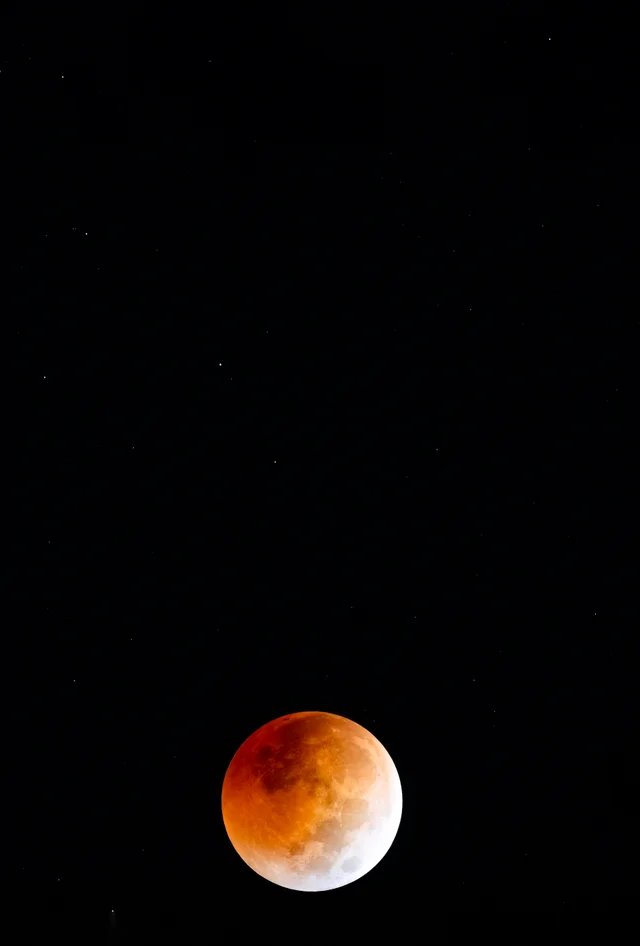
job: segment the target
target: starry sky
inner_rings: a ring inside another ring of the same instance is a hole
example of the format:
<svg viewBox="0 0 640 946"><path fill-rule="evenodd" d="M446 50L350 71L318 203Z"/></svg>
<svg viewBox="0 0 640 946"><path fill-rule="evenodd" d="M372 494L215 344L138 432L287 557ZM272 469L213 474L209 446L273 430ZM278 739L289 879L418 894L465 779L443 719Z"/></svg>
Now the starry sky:
<svg viewBox="0 0 640 946"><path fill-rule="evenodd" d="M637 356L640 324L635 303L637 140L632 124L631 31L601 23L595 4L564 20L539 1L441 5L417 22L413 7L334 3L242 4L224 12L194 4L34 2L5 5L0 16L0 95L3 136L3 325L8 372L9 562L5 636L4 838L1 859L7 941L191 943L212 935L242 941L286 932L280 922L365 936L399 920L437 943L517 927L522 942L553 923L564 936L624 914L638 890L631 840L638 827L637 670ZM220 813L221 780L238 745L267 720L307 708L339 713L371 729L392 754L404 788L404 815L396 842L380 865L362 880L318 899L278 888L251 873L226 839Z"/></svg>

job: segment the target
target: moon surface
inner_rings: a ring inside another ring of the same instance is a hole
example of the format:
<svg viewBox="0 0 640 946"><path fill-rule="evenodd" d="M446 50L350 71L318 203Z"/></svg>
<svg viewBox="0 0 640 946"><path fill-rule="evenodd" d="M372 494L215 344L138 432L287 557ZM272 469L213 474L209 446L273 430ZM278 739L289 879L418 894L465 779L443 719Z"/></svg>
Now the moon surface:
<svg viewBox="0 0 640 946"><path fill-rule="evenodd" d="M304 891L331 890L357 880L379 863L389 849L398 831L402 812L402 791L398 772L387 750L369 731L349 719L329 713L312 711L283 716L262 726L240 746L227 769L222 790L222 817L231 843L245 863L264 878L283 887Z"/></svg>

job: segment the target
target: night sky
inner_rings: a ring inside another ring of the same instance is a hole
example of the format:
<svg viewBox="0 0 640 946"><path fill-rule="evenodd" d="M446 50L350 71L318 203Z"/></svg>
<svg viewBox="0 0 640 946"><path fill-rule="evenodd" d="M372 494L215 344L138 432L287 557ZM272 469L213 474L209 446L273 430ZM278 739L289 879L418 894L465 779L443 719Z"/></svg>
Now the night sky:
<svg viewBox="0 0 640 946"><path fill-rule="evenodd" d="M542 1L442 5L418 16L415 5L340 3L239 4L38 2L5 4L0 15L0 109L2 144L2 320L8 388L5 404L6 533L1 867L3 943L152 943L324 941L374 942L376 934L430 943L581 941L584 926L603 942L638 898L638 467L637 138L631 25L604 22L595 3L563 21ZM336 891L313 895L281 889L251 872L228 842L220 812L221 783L234 751L255 729L277 716L309 709L338 713L369 728L392 754L403 784L404 814L395 845L370 875Z"/></svg>

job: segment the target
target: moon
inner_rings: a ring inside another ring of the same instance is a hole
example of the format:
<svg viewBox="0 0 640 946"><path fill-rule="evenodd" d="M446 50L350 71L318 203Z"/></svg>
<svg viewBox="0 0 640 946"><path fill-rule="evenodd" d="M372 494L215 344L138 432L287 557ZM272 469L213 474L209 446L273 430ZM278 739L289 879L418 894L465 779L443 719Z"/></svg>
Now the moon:
<svg viewBox="0 0 640 946"><path fill-rule="evenodd" d="M402 791L399 775L388 751L367 729L344 717L326 712L311 711L282 716L262 726L244 741L231 760L222 786L222 815L228 837L242 860L260 876L280 886L299 891L320 891L338 888L361 878L380 862L391 846L399 828L402 811Z"/></svg>

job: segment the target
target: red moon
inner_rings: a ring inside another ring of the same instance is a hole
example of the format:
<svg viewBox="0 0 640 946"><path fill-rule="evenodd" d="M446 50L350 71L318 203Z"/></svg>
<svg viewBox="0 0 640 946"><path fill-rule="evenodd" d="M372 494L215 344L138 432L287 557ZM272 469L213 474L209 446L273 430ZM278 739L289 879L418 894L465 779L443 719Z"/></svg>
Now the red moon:
<svg viewBox="0 0 640 946"><path fill-rule="evenodd" d="M388 752L370 732L349 719L329 713L309 711L284 716L262 726L241 745L228 766L222 789L222 817L231 843L244 862L263 878L287 888L305 891L329 890L353 882L371 870L386 855L397 833L402 813L402 790L397 770Z"/></svg>

